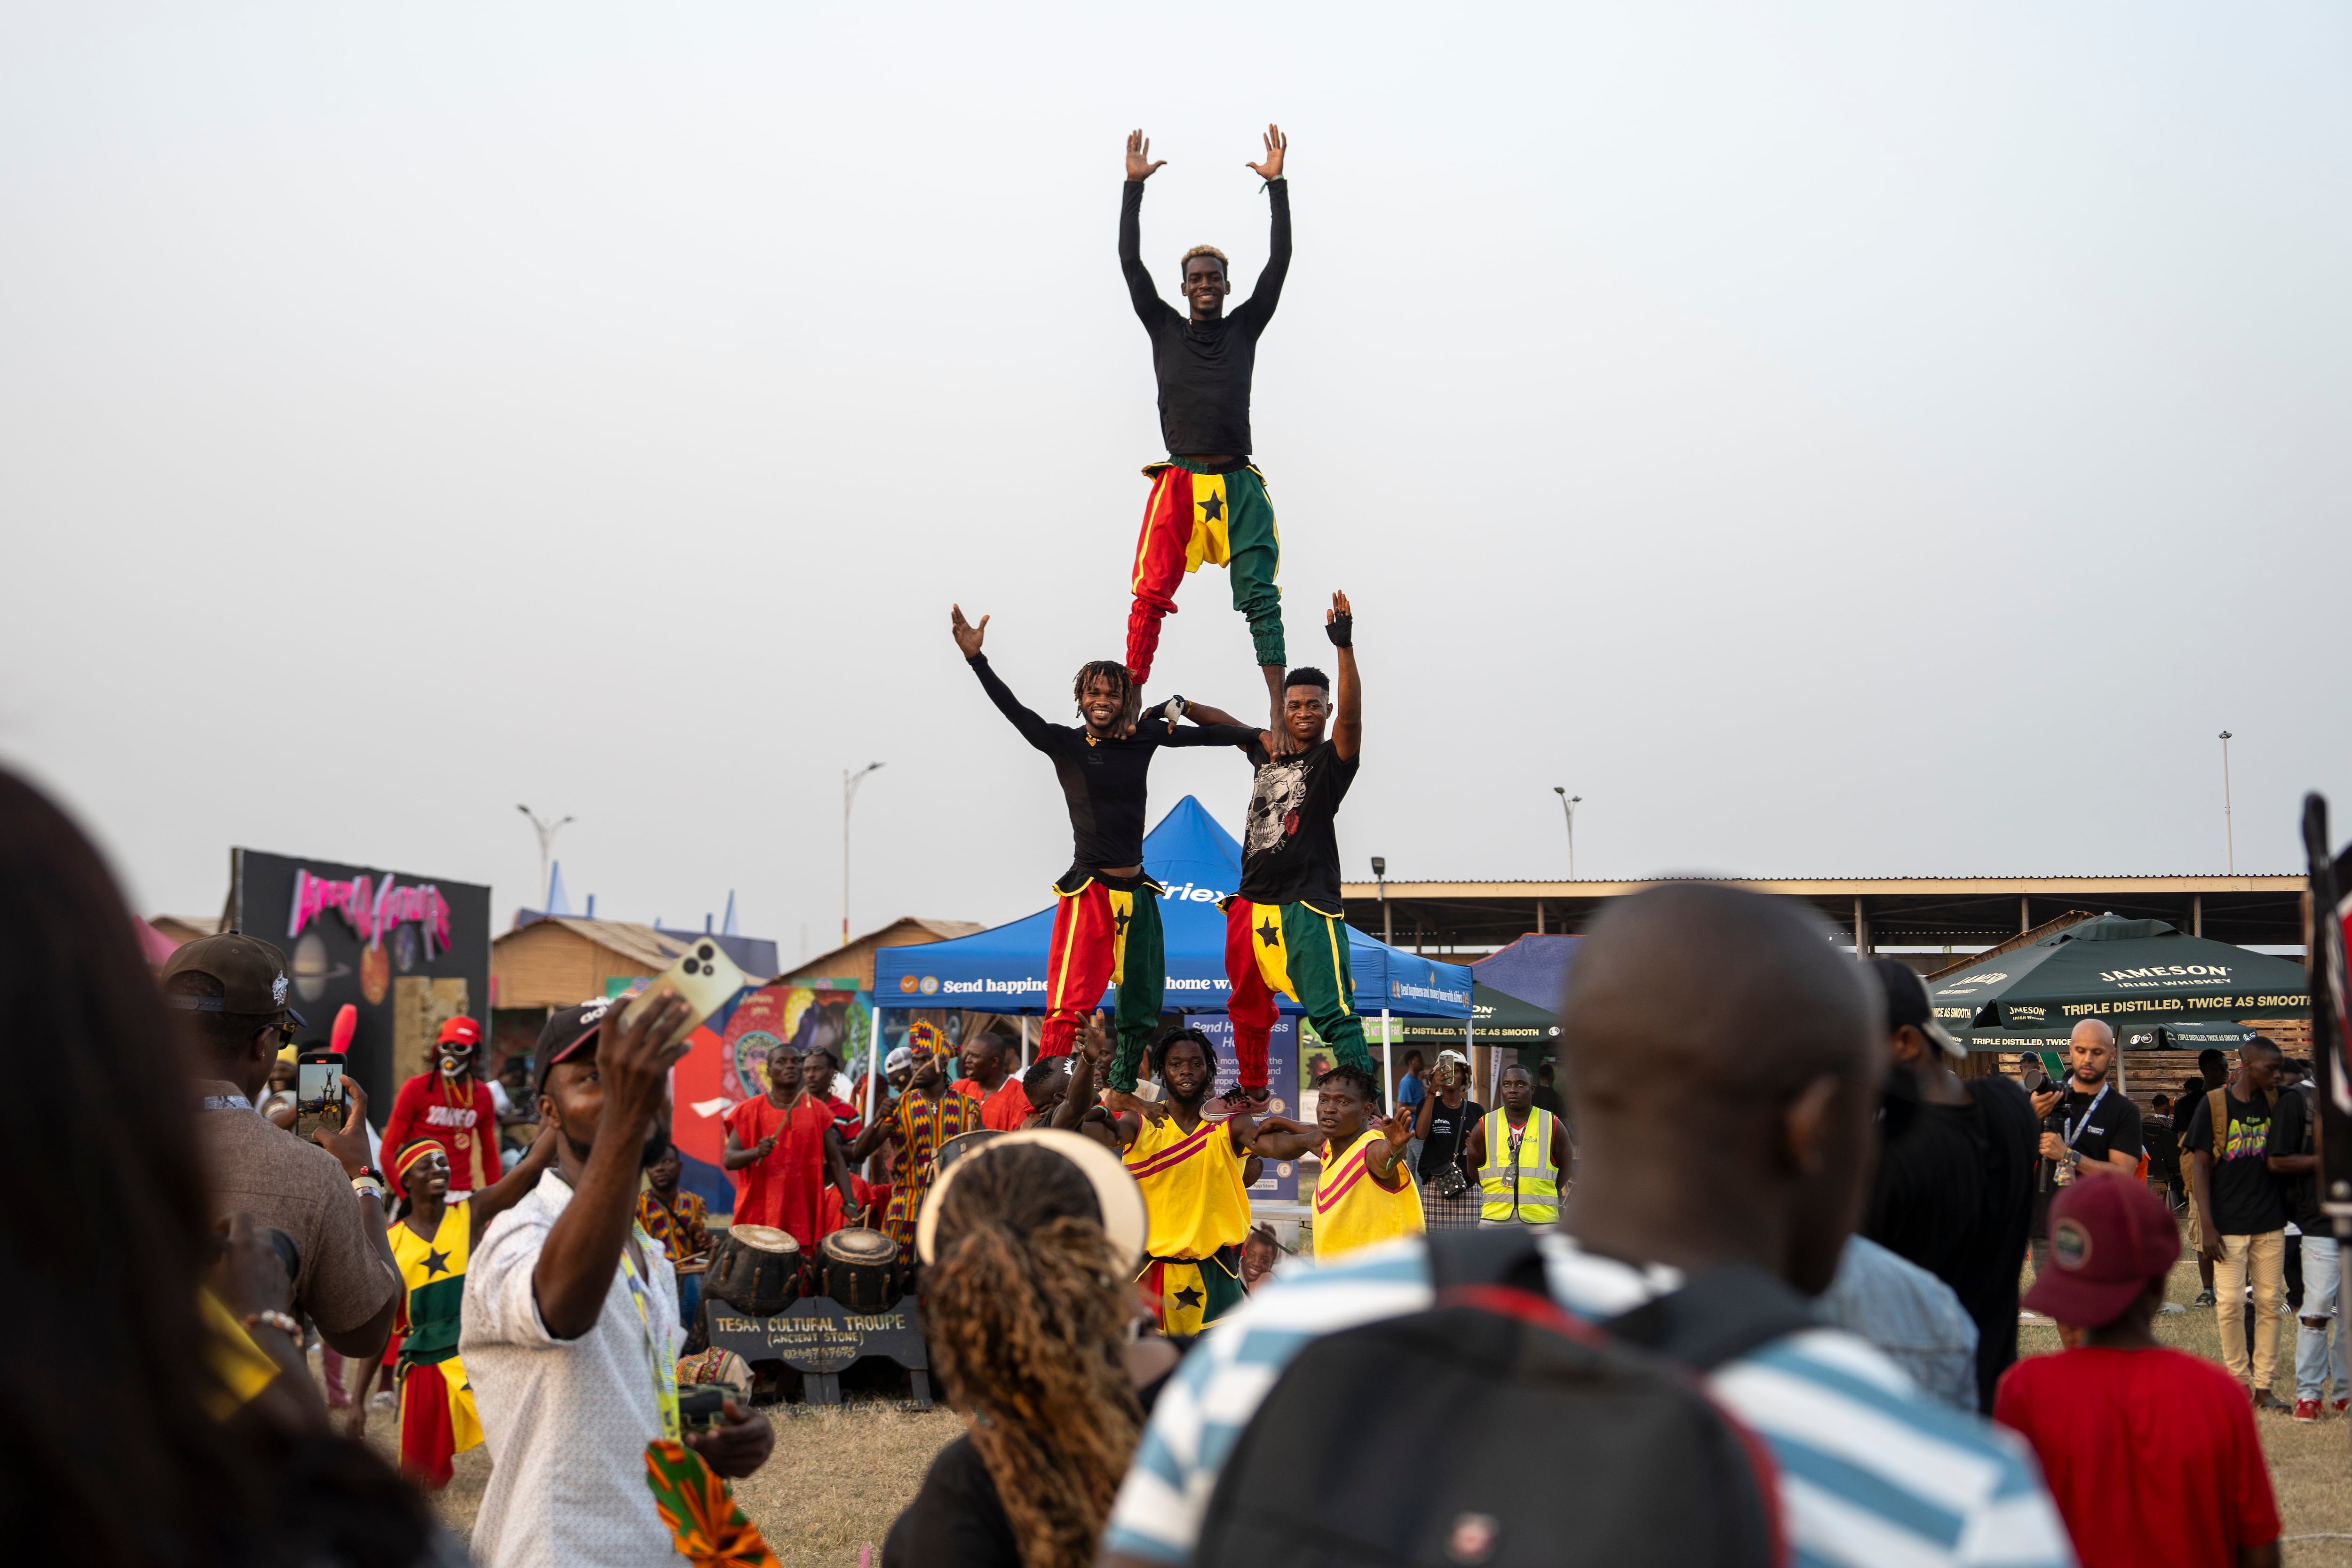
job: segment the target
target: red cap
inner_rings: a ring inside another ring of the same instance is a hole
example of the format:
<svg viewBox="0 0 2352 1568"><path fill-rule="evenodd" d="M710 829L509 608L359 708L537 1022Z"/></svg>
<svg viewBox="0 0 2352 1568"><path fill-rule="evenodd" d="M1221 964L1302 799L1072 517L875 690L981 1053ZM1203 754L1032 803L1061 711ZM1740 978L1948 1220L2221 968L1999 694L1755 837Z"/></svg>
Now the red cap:
<svg viewBox="0 0 2352 1568"><path fill-rule="evenodd" d="M459 1043L470 1047L479 1045L481 1036L479 1025L468 1016L459 1016L446 1020L441 1026L436 1037L436 1043Z"/></svg>
<svg viewBox="0 0 2352 1568"><path fill-rule="evenodd" d="M2089 1327L2102 1326L2122 1316L2150 1279L2166 1275L2180 1254L2179 1228L2163 1200L2137 1179L2095 1174L2080 1176L2052 1200L2048 1215L2050 1269L2035 1279L2020 1305L2067 1323Z"/></svg>

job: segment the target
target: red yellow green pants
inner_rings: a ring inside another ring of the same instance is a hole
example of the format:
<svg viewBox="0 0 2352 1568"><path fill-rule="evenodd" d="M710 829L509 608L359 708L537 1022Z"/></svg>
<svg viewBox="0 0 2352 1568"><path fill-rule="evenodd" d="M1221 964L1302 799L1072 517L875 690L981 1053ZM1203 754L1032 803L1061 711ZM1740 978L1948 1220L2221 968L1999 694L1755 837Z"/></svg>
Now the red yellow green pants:
<svg viewBox="0 0 2352 1568"><path fill-rule="evenodd" d="M1158 903L1164 889L1147 877L1119 879L1131 885L1116 887L1098 876L1084 878L1074 889L1056 884L1057 901L1048 955L1047 1017L1042 1035L1040 1058L1070 1054L1081 1020L1096 1007L1107 985L1118 985L1115 1016L1117 1046L1108 1077L1110 1088L1132 1093L1145 1047L1159 1025L1165 984L1164 938Z"/></svg>
<svg viewBox="0 0 2352 1568"><path fill-rule="evenodd" d="M1352 984L1345 921L1303 903L1261 906L1235 895L1222 901L1227 922L1225 964L1229 988L1228 1011L1233 1026L1240 1086L1251 1089L1266 1089L1268 1037L1278 1015L1276 993L1288 995L1304 1008L1321 1039L1333 1049L1338 1063L1372 1070L1360 1023L1351 1006Z"/></svg>
<svg viewBox="0 0 2352 1568"><path fill-rule="evenodd" d="M1249 620L1257 665L1284 667L1286 647L1280 611L1278 528L1262 475L1254 466L1212 474L1181 458L1146 466L1142 472L1153 481L1137 546L1125 662L1137 686L1145 685L1158 647L1161 618L1177 610L1174 595L1181 578L1205 563L1227 566L1234 605Z"/></svg>
<svg viewBox="0 0 2352 1568"><path fill-rule="evenodd" d="M427 1489L441 1489L453 1479L453 1456L483 1443L484 1438L468 1379L459 1359L454 1355L434 1363L412 1363L400 1370L398 1405L400 1467L414 1483Z"/></svg>

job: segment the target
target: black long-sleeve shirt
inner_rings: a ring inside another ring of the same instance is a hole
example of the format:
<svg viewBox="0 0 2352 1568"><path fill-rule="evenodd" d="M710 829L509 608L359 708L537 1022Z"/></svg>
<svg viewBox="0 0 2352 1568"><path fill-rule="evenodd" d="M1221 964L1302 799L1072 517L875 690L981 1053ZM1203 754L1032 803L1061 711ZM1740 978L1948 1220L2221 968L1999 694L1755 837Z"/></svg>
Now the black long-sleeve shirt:
<svg viewBox="0 0 2352 1568"><path fill-rule="evenodd" d="M1163 437L1171 456L1247 456L1252 452L1249 405L1256 342L1276 310L1292 254L1286 179L1270 182L1271 233L1269 258L1249 300L1213 321L1195 321L1161 300L1139 257L1139 210L1145 182L1131 180L1124 184L1118 240L1119 257L1135 310L1151 338Z"/></svg>
<svg viewBox="0 0 2352 1568"><path fill-rule="evenodd" d="M1086 727L1051 724L1020 703L992 670L983 652L968 660L989 697L1032 746L1052 759L1066 798L1074 834L1074 870L1082 872L1141 864L1146 810L1146 778L1152 753L1158 747L1236 746L1254 741L1256 731L1244 725L1174 725L1147 715L1130 739L1097 739Z"/></svg>

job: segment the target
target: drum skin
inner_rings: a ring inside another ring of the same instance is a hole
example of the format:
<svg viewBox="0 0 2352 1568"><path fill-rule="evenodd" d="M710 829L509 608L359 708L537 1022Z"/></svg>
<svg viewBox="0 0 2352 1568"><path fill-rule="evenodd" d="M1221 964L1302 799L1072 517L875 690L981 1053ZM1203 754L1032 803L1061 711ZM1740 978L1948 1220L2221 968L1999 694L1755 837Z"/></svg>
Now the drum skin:
<svg viewBox="0 0 2352 1568"><path fill-rule="evenodd" d="M847 1228L826 1237L821 1244L823 1289L830 1298L851 1311L868 1312L878 1310L901 1293L898 1288L898 1247L886 1234L866 1228Z"/></svg>
<svg viewBox="0 0 2352 1568"><path fill-rule="evenodd" d="M801 1262L797 1244L789 1233L769 1227L746 1225L732 1226L709 1269L705 1292L750 1315L766 1317L783 1311L800 1295Z"/></svg>

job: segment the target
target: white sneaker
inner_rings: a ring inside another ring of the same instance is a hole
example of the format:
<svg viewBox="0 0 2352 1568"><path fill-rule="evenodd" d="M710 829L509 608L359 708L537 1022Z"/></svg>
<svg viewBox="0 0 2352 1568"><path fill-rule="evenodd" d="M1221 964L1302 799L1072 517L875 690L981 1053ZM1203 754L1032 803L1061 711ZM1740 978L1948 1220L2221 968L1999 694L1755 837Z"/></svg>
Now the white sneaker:
<svg viewBox="0 0 2352 1568"><path fill-rule="evenodd" d="M380 1391L373 1395L370 1402L371 1408L390 1409L395 1405L395 1397L391 1391Z"/></svg>

